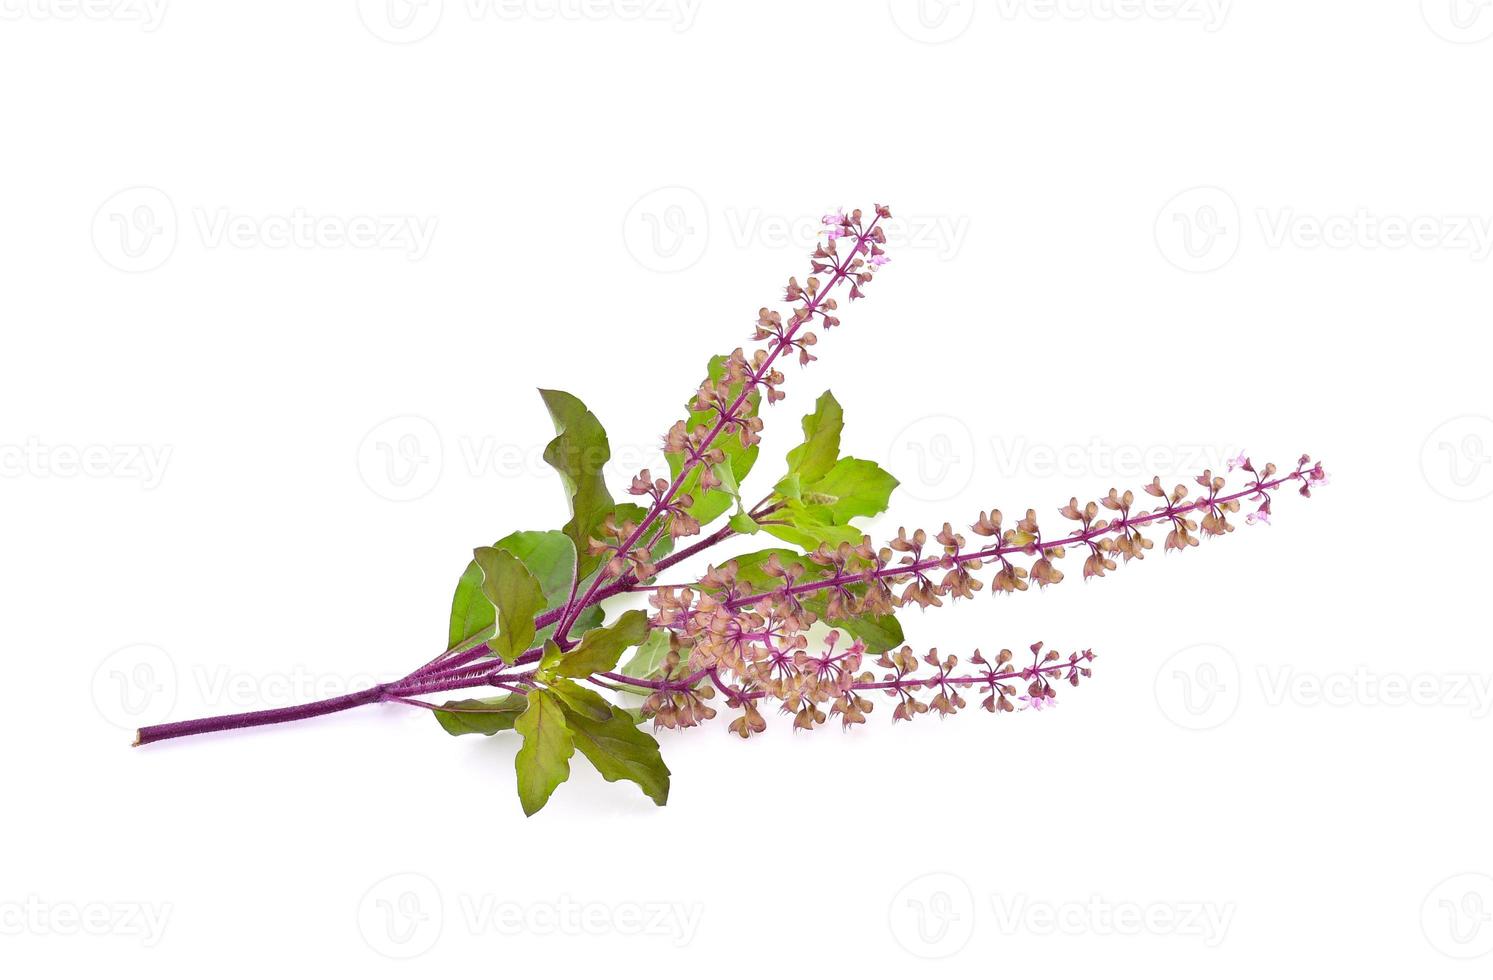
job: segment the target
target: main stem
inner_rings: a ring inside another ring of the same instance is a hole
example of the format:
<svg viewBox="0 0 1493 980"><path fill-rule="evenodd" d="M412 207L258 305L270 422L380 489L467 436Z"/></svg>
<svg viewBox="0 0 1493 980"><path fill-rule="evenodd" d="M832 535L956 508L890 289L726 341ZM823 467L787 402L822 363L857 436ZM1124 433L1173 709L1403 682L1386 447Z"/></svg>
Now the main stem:
<svg viewBox="0 0 1493 980"><path fill-rule="evenodd" d="M143 727L137 731L136 746L179 737L296 721L390 700L398 701L417 695L489 685L499 680L505 665L466 665L485 656L485 643L447 659L443 656L396 682L308 704ZM871 578L896 577L972 560L980 560L1011 553L1034 552L1093 540L1118 530L1176 518L1194 511L1266 492L1303 478L1303 467L1293 472L1255 484L1233 494L1212 498L1203 498L1181 506L1173 505L1119 519L1065 538L1022 546L998 546L950 556L943 555L900 566L889 566L869 573ZM866 581L867 572L834 576L793 586L787 591L796 594ZM671 557L677 562L731 536L728 526ZM627 589L630 577L624 575L608 586L589 594L588 605ZM622 683L665 690L671 685L609 673L601 676ZM740 608L777 594L769 592L729 600L729 607ZM538 659L538 649L521 654L510 667L519 667ZM564 609L539 617L535 626L542 627L559 619ZM903 681L866 684L864 690L901 686ZM956 678L946 683L965 684L987 681L992 678Z"/></svg>
<svg viewBox="0 0 1493 980"><path fill-rule="evenodd" d="M134 747L174 738L236 729L291 722L333 713L390 699L393 685L380 685L373 688L324 700L296 706L234 714L144 727L138 730Z"/></svg>

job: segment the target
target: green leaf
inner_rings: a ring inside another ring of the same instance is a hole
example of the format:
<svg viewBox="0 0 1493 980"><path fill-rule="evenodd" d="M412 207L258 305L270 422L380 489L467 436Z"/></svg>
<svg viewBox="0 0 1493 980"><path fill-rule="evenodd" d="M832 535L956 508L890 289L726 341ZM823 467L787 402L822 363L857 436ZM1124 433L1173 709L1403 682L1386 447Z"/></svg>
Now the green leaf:
<svg viewBox="0 0 1493 980"><path fill-rule="evenodd" d="M788 473L773 487L780 504L756 522L766 531L809 552L823 545L834 545L861 540L862 532L850 523L855 516L874 516L885 510L897 481L873 462L847 457L838 457L844 421L843 410L828 390L817 400L814 412L803 418L804 441L787 455Z"/></svg>
<svg viewBox="0 0 1493 980"><path fill-rule="evenodd" d="M606 432L597 419L579 399L563 391L541 389L540 393L555 425L557 435L546 447L542 458L560 474L571 508L572 519L563 527L580 556L581 574L588 575L599 563L601 557L588 555L589 540L598 524L612 510L613 499L605 484L602 470L611 457Z"/></svg>
<svg viewBox="0 0 1493 980"><path fill-rule="evenodd" d="M836 523L830 508L820 505L812 505L790 500L759 522L761 528L776 537L802 548L806 552L815 550L822 544L834 546L844 542L859 543L864 535L862 531L850 525Z"/></svg>
<svg viewBox="0 0 1493 980"><path fill-rule="evenodd" d="M748 513L742 512L732 516L728 522L730 527L739 534L746 535L754 534L762 528Z"/></svg>
<svg viewBox="0 0 1493 980"><path fill-rule="evenodd" d="M569 761L575 750L575 743L566 721L567 717L561 702L547 690L537 688L527 696L528 707L516 720L515 729L524 739L515 759L519 798L526 816L531 816L543 807L556 788L568 778L570 772Z"/></svg>
<svg viewBox="0 0 1493 980"><path fill-rule="evenodd" d="M846 525L855 516L873 517L886 510L891 493L898 485L898 481L873 462L849 457L840 458L821 478L803 486L803 499L807 502L828 507L832 523Z"/></svg>
<svg viewBox="0 0 1493 980"><path fill-rule="evenodd" d="M785 500L799 500L802 492L799 477L794 473L789 473L780 480L774 487L774 492Z"/></svg>
<svg viewBox="0 0 1493 980"><path fill-rule="evenodd" d="M610 717L612 712L611 705L597 693L580 685L572 680L560 678L550 681L549 688L562 702L568 713L576 713L598 721L603 721Z"/></svg>
<svg viewBox="0 0 1493 980"><path fill-rule="evenodd" d="M562 531L520 531L509 534L492 547L508 552L520 560L540 584L545 596L544 613L556 609L568 600L571 580L575 572L576 556L574 544ZM482 571L473 560L461 576L453 599L448 636L448 650L469 648L477 643L491 638L496 621L494 605L481 593ZM597 606L582 616L577 625L582 629L599 624L601 612ZM541 643L553 633L553 625L539 631L535 640Z"/></svg>
<svg viewBox="0 0 1493 980"><path fill-rule="evenodd" d="M769 548L733 557L727 561L735 563L737 580L755 591L766 591L780 585L782 581L763 572L763 566L775 555L784 567L797 563L806 569L806 576L819 577L828 571L827 567L796 551L783 548Z"/></svg>
<svg viewBox="0 0 1493 980"><path fill-rule="evenodd" d="M731 493L719 488L701 492L700 487L701 468L697 466L684 481L680 492L692 496L694 503L686 510L702 524L708 523L727 511L731 507L733 499ZM757 458L759 446L743 447L738 437L724 434L713 444L724 452L726 459L722 466L729 467L736 486L746 479ZM692 430L698 425L712 426L716 419L711 410L697 411L693 409L693 396L686 404L686 425ZM726 356L718 355L708 363L708 376L713 382L725 378ZM744 418L756 417L760 404L760 393L753 391L747 398L742 414ZM667 454L672 477L677 478L683 469L684 455L679 453ZM731 397L738 397L741 389L739 384L732 386Z"/></svg>
<svg viewBox="0 0 1493 980"><path fill-rule="evenodd" d="M904 641L904 635L900 623L895 616L888 614L863 614L845 618L826 618L825 622L832 627L847 632L864 643L871 654L878 654L902 645Z"/></svg>
<svg viewBox="0 0 1493 980"><path fill-rule="evenodd" d="M625 650L642 643L647 637L649 630L647 614L639 610L630 610L623 613L613 625L588 631L576 646L559 657L548 667L555 676L582 677L613 670Z"/></svg>
<svg viewBox="0 0 1493 980"><path fill-rule="evenodd" d="M563 651L552 638L543 645L541 657L536 666L536 670L540 680L549 680L553 675L553 669L563 655Z"/></svg>
<svg viewBox="0 0 1493 980"><path fill-rule="evenodd" d="M496 619L495 607L482 593L483 572L473 559L468 565L459 579L453 598L449 622L447 650L464 650L490 638L494 631Z"/></svg>
<svg viewBox="0 0 1493 980"><path fill-rule="evenodd" d="M901 645L905 639L899 621L892 615L861 615L833 619L827 618L828 596L821 592L801 595L803 605L830 626L845 631L865 644L870 653L877 654ZM780 584L780 580L766 574L761 567L775 554L783 565L800 564L806 569L806 576L818 578L829 574L829 568L815 562L806 555L788 549L772 548L729 559L737 564L737 579L755 591L768 591ZM856 595L864 595L865 585L852 585L849 590Z"/></svg>
<svg viewBox="0 0 1493 980"><path fill-rule="evenodd" d="M828 473L838 458L841 434L843 427L843 410L830 391L825 391L817 401L814 412L804 417L802 423L805 438L803 443L789 452L787 458L789 473L797 476L800 483L812 483Z"/></svg>
<svg viewBox="0 0 1493 980"><path fill-rule="evenodd" d="M723 462L715 465L713 469L720 480L720 489L730 496L739 511L742 506L739 484L734 473L729 465Z"/></svg>
<svg viewBox="0 0 1493 980"><path fill-rule="evenodd" d="M483 576L481 592L496 608L497 632L490 642L491 650L507 663L511 663L530 646L535 636L534 617L545 608L545 596L539 581L518 558L506 550L483 547L475 550L475 560Z"/></svg>
<svg viewBox="0 0 1493 980"><path fill-rule="evenodd" d="M875 516L886 509L891 492L899 482L873 462L843 456L813 482L801 481L797 473L791 473L774 488L783 499L780 506L758 522L764 530L807 551L814 551L820 544L835 545L844 542L858 543L864 533L849 522L856 516Z"/></svg>
<svg viewBox="0 0 1493 980"><path fill-rule="evenodd" d="M514 728L516 721L526 708L528 702L523 695L510 694L500 698L472 699L448 702L442 707L455 710L438 710L434 712L436 719L450 735L476 734L491 735Z"/></svg>
<svg viewBox="0 0 1493 980"><path fill-rule="evenodd" d="M618 671L626 676L644 679L653 679L661 673L665 659L671 647L669 630L657 629L651 632L630 660Z"/></svg>
<svg viewBox="0 0 1493 980"><path fill-rule="evenodd" d="M607 708L608 714L604 720L572 710L566 704L566 715L575 746L608 782L623 780L635 782L645 795L661 806L666 805L669 789L670 772L662 759L657 741L650 735L640 730L629 715L617 712L601 698L587 691Z"/></svg>

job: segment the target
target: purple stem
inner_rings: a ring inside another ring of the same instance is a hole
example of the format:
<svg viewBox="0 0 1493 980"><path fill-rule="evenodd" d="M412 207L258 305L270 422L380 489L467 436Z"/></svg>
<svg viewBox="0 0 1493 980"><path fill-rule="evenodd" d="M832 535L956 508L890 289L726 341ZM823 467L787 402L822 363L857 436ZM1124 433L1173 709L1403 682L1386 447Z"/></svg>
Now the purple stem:
<svg viewBox="0 0 1493 980"><path fill-rule="evenodd" d="M366 704L384 701L394 696L390 691L395 685L380 685L366 690L302 705L149 726L139 729L134 745L138 746L173 738L301 720L337 712Z"/></svg>
<svg viewBox="0 0 1493 980"><path fill-rule="evenodd" d="M1025 545L997 545L976 551L939 555L902 565L889 565L877 570L863 570L793 585L787 588L729 599L724 606L734 610L750 607L763 600L777 597L782 594L796 595L885 578L893 579L937 568L951 568L960 563L1014 554L1039 554L1049 549L1090 542L1123 529L1128 529L1164 519L1172 520L1190 513L1273 490L1293 480L1303 479L1304 468L1273 480L1256 483L1229 495L1201 498L1184 505L1173 505L1114 520L1103 526L1096 526L1065 538L1049 541L1035 541Z"/></svg>
<svg viewBox="0 0 1493 980"><path fill-rule="evenodd" d="M301 720L389 700L411 703L409 696L512 681L523 682L529 674L503 675L502 670L536 661L542 653L538 649L527 651L512 664L460 668L488 652L484 643L445 662L439 658L398 682L303 705L150 726L139 729L134 746L180 737ZM1000 545L974 552L930 558L869 573L874 578L897 576L1015 552L1038 553L1056 547L1088 542L1115 531L1162 520L1174 520L1188 513L1273 490L1291 481L1304 479L1304 468L1224 496L1203 498L1183 506L1169 505L1147 513L1128 516L1063 539L1017 547ZM866 572L836 576L794 586L787 590L795 594L866 581ZM732 535L728 526L673 556L671 565ZM656 690L672 689L673 684L608 673L601 675L613 681ZM630 576L624 575L605 589L587 593L590 603L628 589ZM857 690L900 688L913 682L895 681L852 685ZM766 593L731 600L727 605L738 609L779 593ZM946 679L951 684L989 683L996 677ZM537 618L536 627L547 625L565 612L564 608ZM706 670L689 678L686 683L696 681ZM746 697L760 696L761 692L749 692ZM716 678L721 687L734 693Z"/></svg>
<svg viewBox="0 0 1493 980"><path fill-rule="evenodd" d="M445 676L482 658L489 652L487 645L483 643L463 651L444 654L414 672L409 679ZM661 572L738 534L728 524L691 545L662 559L656 565L656 570ZM657 586L640 586L635 576L628 572L607 586L596 591L587 605L593 605L624 592L651 590ZM563 606L535 618L535 629L542 629L558 621L567 608ZM754 519L778 509L781 505L775 504L765 507L760 505L750 513ZM532 663L542 652L536 649L528 651L517 660L516 664Z"/></svg>

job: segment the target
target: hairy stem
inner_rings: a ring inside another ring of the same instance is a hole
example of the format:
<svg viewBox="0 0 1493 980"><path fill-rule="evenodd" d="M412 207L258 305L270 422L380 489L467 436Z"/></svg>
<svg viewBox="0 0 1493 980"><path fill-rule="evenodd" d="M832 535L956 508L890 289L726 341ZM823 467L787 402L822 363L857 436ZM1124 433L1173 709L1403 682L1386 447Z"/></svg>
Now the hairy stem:
<svg viewBox="0 0 1493 980"><path fill-rule="evenodd" d="M465 650L448 651L414 672L411 677L426 677L443 676L483 658L489 651L486 643L481 643ZM690 546L663 558L654 567L661 572L739 534L727 524ZM592 594L587 606L591 606L623 593L650 591L658 586L642 585L630 571ZM558 621L566 607L562 607L541 615L535 619L535 629L542 629ZM782 506L764 501L749 513L754 520L769 514ZM528 663L538 659L540 650L527 651L517 663Z"/></svg>
<svg viewBox="0 0 1493 980"><path fill-rule="evenodd" d="M228 730L291 722L333 713L364 705L392 699L391 685L380 685L363 691L302 705L149 726L138 729L134 746L175 738Z"/></svg>
<svg viewBox="0 0 1493 980"><path fill-rule="evenodd" d="M793 585L786 588L733 598L725 604L727 608L738 610L786 593L795 596L835 587L852 585L878 579L892 579L937 568L950 568L957 564L1012 554L1039 554L1049 549L1089 542L1121 530L1140 526L1160 520L1169 520L1194 512L1275 489L1290 481L1304 479L1303 469L1252 486L1228 495L1202 498L1187 504L1171 506L1122 518L1058 540L1036 541L1023 545L1002 545L950 555L945 554L904 564L843 574Z"/></svg>

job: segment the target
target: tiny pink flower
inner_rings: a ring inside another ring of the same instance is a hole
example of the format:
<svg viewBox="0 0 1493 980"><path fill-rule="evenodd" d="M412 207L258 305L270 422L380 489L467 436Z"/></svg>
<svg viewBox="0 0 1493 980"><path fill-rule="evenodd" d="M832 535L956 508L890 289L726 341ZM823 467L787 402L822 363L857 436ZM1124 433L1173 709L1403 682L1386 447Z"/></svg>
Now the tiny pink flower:
<svg viewBox="0 0 1493 980"><path fill-rule="evenodd" d="M1258 523L1271 524L1269 508L1262 506L1260 509L1246 516L1246 523L1252 525Z"/></svg>
<svg viewBox="0 0 1493 980"><path fill-rule="evenodd" d="M823 223L828 226L836 226L845 224L845 217L842 210L836 212L824 215L823 219Z"/></svg>
<svg viewBox="0 0 1493 980"><path fill-rule="evenodd" d="M880 267L886 264L891 260L887 255L873 255L869 260L870 265L874 267Z"/></svg>
<svg viewBox="0 0 1493 980"><path fill-rule="evenodd" d="M1236 457L1227 461L1227 470L1231 471L1237 468L1242 468L1247 465L1248 461L1245 454L1242 450Z"/></svg>
<svg viewBox="0 0 1493 980"><path fill-rule="evenodd" d="M1029 708L1033 710L1040 711L1048 708L1055 707L1056 701L1055 696L1032 696L1023 694L1018 699L1026 703L1022 710Z"/></svg>

